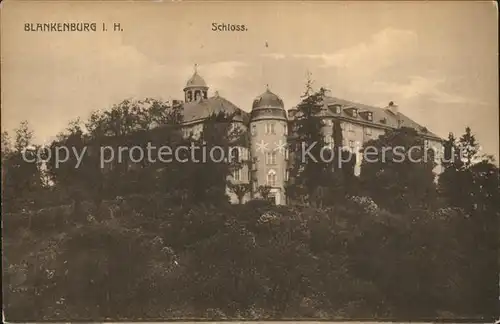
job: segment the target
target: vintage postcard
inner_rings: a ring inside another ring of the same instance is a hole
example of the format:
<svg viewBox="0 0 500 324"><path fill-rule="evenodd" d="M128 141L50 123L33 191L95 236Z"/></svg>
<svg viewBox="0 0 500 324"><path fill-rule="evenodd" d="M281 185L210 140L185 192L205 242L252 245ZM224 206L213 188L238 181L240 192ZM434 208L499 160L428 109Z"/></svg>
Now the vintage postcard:
<svg viewBox="0 0 500 324"><path fill-rule="evenodd" d="M492 322L499 318L499 236L500 226L499 148L498 7L494 1L479 2L245 1L8 1L1 2L1 64L3 315L6 322L251 321L465 321Z"/></svg>

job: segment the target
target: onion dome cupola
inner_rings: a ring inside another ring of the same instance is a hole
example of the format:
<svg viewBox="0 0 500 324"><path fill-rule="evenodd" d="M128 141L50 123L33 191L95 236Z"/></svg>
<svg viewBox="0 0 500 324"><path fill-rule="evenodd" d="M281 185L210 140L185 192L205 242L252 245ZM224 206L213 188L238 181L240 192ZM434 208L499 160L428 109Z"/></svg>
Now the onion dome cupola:
<svg viewBox="0 0 500 324"><path fill-rule="evenodd" d="M252 107L251 116L251 120L272 119L284 120L285 121L287 120L286 113L282 99L267 88L265 92L259 96L256 97L253 103Z"/></svg>
<svg viewBox="0 0 500 324"><path fill-rule="evenodd" d="M209 87L207 85L204 79L198 74L197 69L197 65L195 64L194 72L191 78L187 82L185 87L183 90L185 94L185 102L198 101L202 99L207 99Z"/></svg>

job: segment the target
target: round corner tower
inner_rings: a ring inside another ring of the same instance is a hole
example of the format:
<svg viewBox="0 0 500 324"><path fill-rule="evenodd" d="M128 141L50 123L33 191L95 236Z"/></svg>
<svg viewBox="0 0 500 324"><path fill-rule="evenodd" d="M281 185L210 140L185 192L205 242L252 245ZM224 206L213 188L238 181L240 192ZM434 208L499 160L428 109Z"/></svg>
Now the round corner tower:
<svg viewBox="0 0 500 324"><path fill-rule="evenodd" d="M282 99L268 89L265 92L256 98L253 102L249 126L251 139L251 154L253 162L252 171L252 192L254 196L261 197L259 191L259 187L264 186L270 187L269 199L271 199L278 205L282 205L286 203L285 189L285 184L288 179L287 168L288 151L287 150L287 120L286 113Z"/></svg>

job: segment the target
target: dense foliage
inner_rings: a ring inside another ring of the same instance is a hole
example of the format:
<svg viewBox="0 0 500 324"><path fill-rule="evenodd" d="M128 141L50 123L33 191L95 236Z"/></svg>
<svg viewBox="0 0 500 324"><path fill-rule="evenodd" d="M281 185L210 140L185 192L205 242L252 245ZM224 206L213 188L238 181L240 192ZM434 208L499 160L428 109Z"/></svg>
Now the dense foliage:
<svg viewBox="0 0 500 324"><path fill-rule="evenodd" d="M79 162L73 155L58 168L52 158L44 164L23 162L22 154L33 156L38 148L31 143L32 134L27 123L20 124L12 145L6 133L2 134L2 190L4 266L4 307L8 321L62 320L148 320L172 318L239 319L362 319L366 318L420 320L463 318L490 320L498 316L498 241L500 196L498 168L490 157L480 156L477 142L469 128L458 140L452 135L445 144L447 157L456 157L443 163L445 169L436 183L433 172L434 162L396 163L391 155L383 162L363 163L360 177L354 177L352 160L343 158L344 165L295 160L287 193L294 203L286 207L272 205L264 199L242 203L250 188L246 183L227 183L231 173L249 162L239 158L217 163L125 163L102 167L96 154L101 146L167 144L173 148L193 142L208 147L247 146L248 137L232 124L234 115L212 115L203 125L200 137L184 138L178 124L182 121L181 107L150 99L142 101L124 101L107 111L93 113L86 123L73 122L44 153L53 156L58 147L88 148L88 154ZM313 93L309 85L299 109L294 142L321 143L311 153L316 157L325 143L320 131L325 125L317 119L325 89ZM374 147L423 147L422 139L412 129L400 128L365 144ZM338 146L342 139L340 124L336 121L333 125L334 152L352 155ZM230 205L226 189L227 184L241 204ZM269 195L270 187L262 186L257 189L263 199Z"/></svg>
<svg viewBox="0 0 500 324"><path fill-rule="evenodd" d="M90 205L85 207L89 219L79 222L71 221L71 207L62 207L9 216L6 221L5 253L6 312L9 320L74 320L188 318L379 318L420 319L493 316L493 308L480 310L471 306L471 292L475 295L478 303L492 307L494 296L473 286L482 278L470 277L467 240L474 239L473 234L464 230L474 222L458 209L448 208L409 216L392 213L380 208L368 197L354 197L344 205L322 209L307 207L276 207L262 201L253 201L244 205L227 205L223 207L169 207L168 197L149 194L106 202L97 216ZM495 274L495 268L489 268L482 275Z"/></svg>

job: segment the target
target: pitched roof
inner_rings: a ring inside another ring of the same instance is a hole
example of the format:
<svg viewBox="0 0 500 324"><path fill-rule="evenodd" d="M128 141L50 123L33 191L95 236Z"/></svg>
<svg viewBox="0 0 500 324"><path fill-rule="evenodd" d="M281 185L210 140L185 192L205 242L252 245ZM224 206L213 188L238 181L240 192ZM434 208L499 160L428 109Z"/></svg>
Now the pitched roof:
<svg viewBox="0 0 500 324"><path fill-rule="evenodd" d="M191 123L196 121L200 121L209 117L213 114L217 114L223 112L229 114L235 114L234 120L244 122L248 121L249 114L241 109L231 102L223 97L217 95L210 98L197 101L188 102L183 104L183 111L184 123Z"/></svg>
<svg viewBox="0 0 500 324"><path fill-rule="evenodd" d="M365 121L368 123L384 128L391 127L389 128L408 127L413 128L418 131L419 134L433 138L440 139L437 135L429 131L424 127L417 123L407 116L399 112L395 113L389 109L366 105L330 96L326 96L324 99L324 103L325 107L320 114L326 117L340 117L357 122L363 120L362 117L354 118L343 109L352 107L357 108L360 112L365 111L372 112L372 121ZM340 105L342 109L340 115L335 113L335 109L334 105Z"/></svg>
<svg viewBox="0 0 500 324"><path fill-rule="evenodd" d="M195 71L192 77L187 81L186 86L185 88L194 87L207 87L207 85L204 79Z"/></svg>

